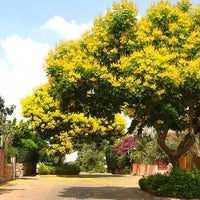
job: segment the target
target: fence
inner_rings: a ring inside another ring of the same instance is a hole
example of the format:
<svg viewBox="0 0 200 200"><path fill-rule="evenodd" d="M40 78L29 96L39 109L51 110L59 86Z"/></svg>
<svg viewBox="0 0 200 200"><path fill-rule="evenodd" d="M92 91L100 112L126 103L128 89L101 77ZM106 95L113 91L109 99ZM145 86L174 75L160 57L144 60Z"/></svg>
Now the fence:
<svg viewBox="0 0 200 200"><path fill-rule="evenodd" d="M194 155L189 155L180 157L179 162L179 164L182 169L189 170L191 169L194 164L198 170L199 169L200 171L200 157L198 157Z"/></svg>

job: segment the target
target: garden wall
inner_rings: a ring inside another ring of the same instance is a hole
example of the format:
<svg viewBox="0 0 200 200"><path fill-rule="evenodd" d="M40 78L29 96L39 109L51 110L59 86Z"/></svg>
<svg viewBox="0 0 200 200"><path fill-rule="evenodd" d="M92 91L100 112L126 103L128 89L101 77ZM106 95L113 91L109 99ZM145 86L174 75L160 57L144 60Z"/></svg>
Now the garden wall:
<svg viewBox="0 0 200 200"><path fill-rule="evenodd" d="M6 176L6 165L5 154L5 150L1 149L0 150L0 178L5 178Z"/></svg>
<svg viewBox="0 0 200 200"><path fill-rule="evenodd" d="M168 164L167 162L161 159L159 159L155 161L154 164L149 164L147 165L134 163L132 166L132 172L133 174L142 175L151 175L158 174L158 173L162 174L166 172L167 172L168 168L167 169Z"/></svg>
<svg viewBox="0 0 200 200"><path fill-rule="evenodd" d="M137 164L133 164L132 167L132 174L134 175L138 174L136 175L153 175L158 173L162 174L168 171L166 170L168 169L160 169L159 170L158 165L151 165Z"/></svg>
<svg viewBox="0 0 200 200"><path fill-rule="evenodd" d="M13 179L13 165L11 164L6 164L6 181L14 180Z"/></svg>

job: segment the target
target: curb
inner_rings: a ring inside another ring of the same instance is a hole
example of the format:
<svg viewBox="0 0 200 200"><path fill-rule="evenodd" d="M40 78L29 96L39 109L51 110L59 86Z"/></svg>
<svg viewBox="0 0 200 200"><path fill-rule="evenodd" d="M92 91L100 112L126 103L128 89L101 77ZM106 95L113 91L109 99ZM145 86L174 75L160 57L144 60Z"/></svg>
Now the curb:
<svg viewBox="0 0 200 200"><path fill-rule="evenodd" d="M178 198L164 197L157 197L153 196L153 200L200 200L198 197L198 199L196 198L188 199L182 198Z"/></svg>
<svg viewBox="0 0 200 200"><path fill-rule="evenodd" d="M153 195L147 192L146 193L148 194L149 194L149 195L152 199L153 200L200 200L199 198L188 198L190 199L186 198L179 198L169 197L165 197L153 196ZM145 192L145 191L141 190L144 192Z"/></svg>

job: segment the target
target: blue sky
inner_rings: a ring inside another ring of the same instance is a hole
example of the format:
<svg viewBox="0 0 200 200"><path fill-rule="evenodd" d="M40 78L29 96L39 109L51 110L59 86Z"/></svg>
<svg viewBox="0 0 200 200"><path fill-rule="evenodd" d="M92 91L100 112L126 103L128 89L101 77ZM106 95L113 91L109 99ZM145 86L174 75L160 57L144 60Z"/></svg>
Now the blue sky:
<svg viewBox="0 0 200 200"><path fill-rule="evenodd" d="M90 29L95 17L106 12L107 8L111 7L114 1L112 0L34 0L30 1L26 0L0 0L0 23L1 27L0 36L0 94L5 100L8 105L13 104L17 105L15 116L20 117L21 110L20 103L20 99L31 93L33 88L47 81L42 67L46 56L50 48L54 48L56 44L62 39L68 40L78 38L85 30ZM139 15L145 15L146 10L149 8L152 2L158 2L158 0L133 0L133 3L137 5L139 10ZM198 3L200 0L193 0L194 4ZM170 0L174 4L177 0ZM114 2L118 2L121 0L117 0Z"/></svg>

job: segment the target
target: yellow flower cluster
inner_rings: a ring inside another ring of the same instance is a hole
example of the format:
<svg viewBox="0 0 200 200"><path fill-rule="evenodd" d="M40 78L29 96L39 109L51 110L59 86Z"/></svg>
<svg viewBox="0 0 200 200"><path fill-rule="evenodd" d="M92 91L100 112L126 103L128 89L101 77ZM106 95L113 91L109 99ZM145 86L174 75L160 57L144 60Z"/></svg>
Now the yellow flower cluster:
<svg viewBox="0 0 200 200"><path fill-rule="evenodd" d="M56 135L50 138L53 142L56 138L56 140L61 142L49 146L48 153L52 154L58 151L62 153L66 151L71 152L72 150L72 139L74 143L78 137L86 138L89 135L97 135L95 134L106 135L112 133L117 137L125 134L125 121L118 115L115 116L114 122L109 122L102 118L86 117L84 113L62 113L59 106L59 103L52 98L48 90L50 89L50 84L45 84L47 85L42 85L35 90L33 95L25 98L21 100L23 112L23 116L28 117L32 117L32 127L39 129L45 134L49 130L55 130ZM65 123L67 128L59 133L57 133L56 129L58 128Z"/></svg>
<svg viewBox="0 0 200 200"><path fill-rule="evenodd" d="M62 155L69 154L74 152L73 147L73 145L70 137L69 137L67 132L61 132L59 136L57 135L56 135L53 137L51 137L52 142L55 138L57 142L58 140L59 142L60 143L56 143L49 145L49 146L46 150L49 156L50 155L56 155L54 154L58 153Z"/></svg>
<svg viewBox="0 0 200 200"><path fill-rule="evenodd" d="M32 126L35 128L40 126L41 127L41 131L43 131L46 129L54 129L56 126L58 121L55 119L61 118L65 118L65 115L61 114L59 110L59 104L56 100L55 102L53 98L49 93L48 91L50 87L49 83L45 85L42 85L38 88L36 88L32 96L29 95L25 98L21 100L22 108L22 115L25 117L33 117L32 122Z"/></svg>

